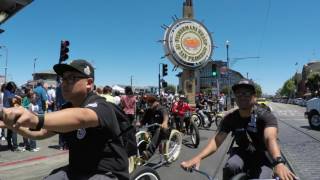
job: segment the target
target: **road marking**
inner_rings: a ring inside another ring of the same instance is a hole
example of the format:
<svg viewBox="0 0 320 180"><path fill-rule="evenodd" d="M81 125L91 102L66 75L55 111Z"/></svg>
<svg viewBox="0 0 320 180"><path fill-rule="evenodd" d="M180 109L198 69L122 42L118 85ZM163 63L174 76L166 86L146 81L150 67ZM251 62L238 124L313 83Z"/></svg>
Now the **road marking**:
<svg viewBox="0 0 320 180"><path fill-rule="evenodd" d="M0 163L0 167L5 167L15 165L26 163L32 162L40 160L48 159L53 157L63 155L68 153L68 151L64 151L66 152L62 152L46 156L39 156L26 159L20 160L9 162L2 162Z"/></svg>

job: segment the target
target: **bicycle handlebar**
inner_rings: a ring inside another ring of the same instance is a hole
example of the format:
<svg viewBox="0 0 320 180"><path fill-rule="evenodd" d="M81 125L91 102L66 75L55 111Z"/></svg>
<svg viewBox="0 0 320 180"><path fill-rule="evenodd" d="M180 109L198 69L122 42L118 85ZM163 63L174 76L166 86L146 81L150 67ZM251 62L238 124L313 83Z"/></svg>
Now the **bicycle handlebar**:
<svg viewBox="0 0 320 180"><path fill-rule="evenodd" d="M204 176L209 180L214 180L214 177L211 176L207 173L201 170L199 170L194 167L193 167L189 170L185 170L188 171L192 173L192 172L196 172ZM280 180L280 178L278 177L275 177L272 179L269 180ZM240 177L242 177L246 174L245 173L242 173L238 174ZM235 179L238 179L238 177L235 177Z"/></svg>
<svg viewBox="0 0 320 180"><path fill-rule="evenodd" d="M156 126L156 127L160 127L162 125L158 123L154 123L149 125L148 124L141 127L138 129L145 129Z"/></svg>
<svg viewBox="0 0 320 180"><path fill-rule="evenodd" d="M207 173L203 171L199 170L194 167L192 167L190 171L191 172L195 171L196 172L204 176L208 179L210 180L214 180L214 178L212 177Z"/></svg>

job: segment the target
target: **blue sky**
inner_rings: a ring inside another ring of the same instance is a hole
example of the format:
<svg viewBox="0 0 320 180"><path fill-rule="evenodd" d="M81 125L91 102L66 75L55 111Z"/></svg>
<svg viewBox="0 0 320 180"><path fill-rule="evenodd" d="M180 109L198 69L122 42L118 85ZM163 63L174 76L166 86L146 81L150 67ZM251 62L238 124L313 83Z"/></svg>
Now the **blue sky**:
<svg viewBox="0 0 320 180"><path fill-rule="evenodd" d="M34 0L34 2L14 16L0 27L7 32L0 34L0 45L6 45L9 51L8 62L8 79L16 82L20 85L32 78L34 58L38 58L36 65L36 71L51 69L58 61L60 46L60 40L69 40L71 44L69 53L70 59L83 58L92 61L96 67L96 85L130 84L130 76L133 76L133 85L157 85L158 63L169 63L169 74L165 79L171 84L177 84L178 80L175 75L180 71L172 72L173 65L166 59L160 59L164 54L162 45L156 41L163 38L164 31L160 26L164 24L171 25L174 14L181 18L183 0L163 0L159 1L151 0L93 0L89 1L69 0ZM249 77L261 85L265 93L271 94L281 87L284 81L290 78L298 68L300 72L303 65L311 60L319 59L320 26L319 22L320 12L320 0L297 1L283 0L194 0L195 18L203 22L212 34L215 47L213 59L226 59L225 41L230 40L230 59L257 56L261 59L247 59L231 62L232 68ZM0 66L4 68L5 52L0 49ZM0 68L0 73L4 75L4 70Z"/></svg>

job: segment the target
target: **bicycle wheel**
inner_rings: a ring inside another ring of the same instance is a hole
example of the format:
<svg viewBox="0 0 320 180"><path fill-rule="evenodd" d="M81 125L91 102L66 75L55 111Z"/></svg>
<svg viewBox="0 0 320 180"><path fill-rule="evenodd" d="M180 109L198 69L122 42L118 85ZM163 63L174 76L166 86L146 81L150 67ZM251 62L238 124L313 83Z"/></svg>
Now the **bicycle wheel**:
<svg viewBox="0 0 320 180"><path fill-rule="evenodd" d="M139 167L130 174L130 180L160 180L160 177L158 173L153 169L147 166L141 166Z"/></svg>
<svg viewBox="0 0 320 180"><path fill-rule="evenodd" d="M188 134L190 135L192 143L195 149L196 148L197 148L200 142L200 137L198 128L194 122L192 121L191 121L187 131Z"/></svg>
<svg viewBox="0 0 320 180"><path fill-rule="evenodd" d="M148 132L146 131L140 131L136 133L136 139L137 143L138 155L139 157L142 153L142 152L146 150L148 145L149 144L151 140L150 141L150 136Z"/></svg>
<svg viewBox="0 0 320 180"><path fill-rule="evenodd" d="M132 173L134 170L136 166L135 163L135 156L132 156L128 158L128 163L129 161L128 165L129 163L128 170L129 168L129 173Z"/></svg>
<svg viewBox="0 0 320 180"><path fill-rule="evenodd" d="M248 178L247 174L245 173L240 173L236 175L231 178L231 180L247 180Z"/></svg>
<svg viewBox="0 0 320 180"><path fill-rule="evenodd" d="M181 150L182 144L182 137L179 131L178 131L174 129L171 131L169 139L165 142L164 149L164 157L166 161L170 163L176 160L179 156Z"/></svg>
<svg viewBox="0 0 320 180"><path fill-rule="evenodd" d="M201 125L201 121L200 117L196 114L192 114L191 119L190 117L191 121L193 121L197 127L200 127Z"/></svg>

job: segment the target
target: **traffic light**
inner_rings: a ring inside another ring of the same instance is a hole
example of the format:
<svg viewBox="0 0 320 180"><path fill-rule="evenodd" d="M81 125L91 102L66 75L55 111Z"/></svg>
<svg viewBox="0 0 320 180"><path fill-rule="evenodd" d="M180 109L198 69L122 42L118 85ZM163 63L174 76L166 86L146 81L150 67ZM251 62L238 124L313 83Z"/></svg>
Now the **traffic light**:
<svg viewBox="0 0 320 180"><path fill-rule="evenodd" d="M167 73L168 69L168 65L166 64L162 64L162 75L163 77L169 74L168 73L168 71Z"/></svg>
<svg viewBox="0 0 320 180"><path fill-rule="evenodd" d="M217 65L216 64L212 64L212 76L214 77L218 76Z"/></svg>
<svg viewBox="0 0 320 180"><path fill-rule="evenodd" d="M168 84L167 83L167 82L163 80L162 83L162 88L166 88Z"/></svg>
<svg viewBox="0 0 320 180"><path fill-rule="evenodd" d="M68 59L69 57L68 53L69 51L69 45L70 45L69 41L65 40L64 40L62 41L61 42L60 54L59 63L60 63Z"/></svg>

